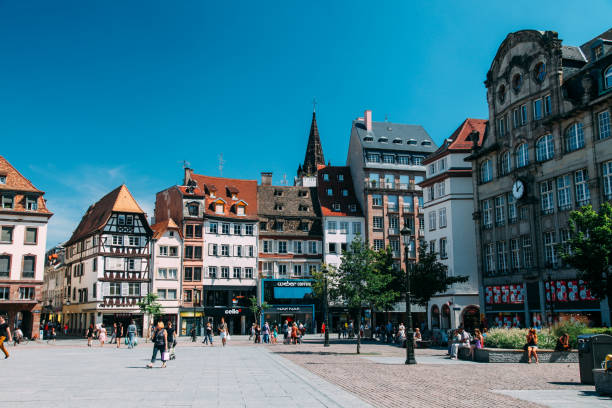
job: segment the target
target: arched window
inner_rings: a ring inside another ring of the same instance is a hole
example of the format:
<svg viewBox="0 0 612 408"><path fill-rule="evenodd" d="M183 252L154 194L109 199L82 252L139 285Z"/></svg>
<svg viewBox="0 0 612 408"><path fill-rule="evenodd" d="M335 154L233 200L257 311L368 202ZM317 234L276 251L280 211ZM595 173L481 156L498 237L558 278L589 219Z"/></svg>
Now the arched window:
<svg viewBox="0 0 612 408"><path fill-rule="evenodd" d="M188 206L188 214L191 216L198 216L199 208L199 207L198 203L189 203Z"/></svg>
<svg viewBox="0 0 612 408"><path fill-rule="evenodd" d="M512 80L512 87L515 92L519 92L522 86L522 75L518 73L516 74L515 74Z"/></svg>
<svg viewBox="0 0 612 408"><path fill-rule="evenodd" d="M604 80L605 88L612 88L612 66L610 66L605 72L604 76Z"/></svg>
<svg viewBox="0 0 612 408"><path fill-rule="evenodd" d="M446 304L444 304L442 308L441 324L441 328L444 329L449 329L451 321L450 320L450 307Z"/></svg>
<svg viewBox="0 0 612 408"><path fill-rule="evenodd" d="M500 166L501 173L502 175L506 175L510 173L512 164L511 161L511 156L510 152L506 151L506 152L502 153L500 160L501 168Z"/></svg>
<svg viewBox="0 0 612 408"><path fill-rule="evenodd" d="M487 160L481 164L480 172L481 178L481 182L484 183L488 182L492 180L492 165L490 160Z"/></svg>
<svg viewBox="0 0 612 408"><path fill-rule="evenodd" d="M439 309L437 305L433 305L431 309L431 329L439 329L440 327L440 313Z"/></svg>
<svg viewBox="0 0 612 408"><path fill-rule="evenodd" d="M581 122L573 123L566 131L565 136L565 148L566 152L571 152L579 149L584 147L584 141L583 126Z"/></svg>
<svg viewBox="0 0 612 408"><path fill-rule="evenodd" d="M521 143L516 149L516 168L526 167L529 163L528 152L528 147L526 143Z"/></svg>
<svg viewBox="0 0 612 408"><path fill-rule="evenodd" d="M535 67L534 74L536 81L542 83L546 76L546 67L545 63L541 62L539 62Z"/></svg>
<svg viewBox="0 0 612 408"><path fill-rule="evenodd" d="M554 143L553 138L551 133L540 138L536 143L536 161L541 162L546 161L552 159L554 155Z"/></svg>
<svg viewBox="0 0 612 408"><path fill-rule="evenodd" d="M506 88L504 84L502 84L498 89L498 97L500 102L503 103L505 100Z"/></svg>

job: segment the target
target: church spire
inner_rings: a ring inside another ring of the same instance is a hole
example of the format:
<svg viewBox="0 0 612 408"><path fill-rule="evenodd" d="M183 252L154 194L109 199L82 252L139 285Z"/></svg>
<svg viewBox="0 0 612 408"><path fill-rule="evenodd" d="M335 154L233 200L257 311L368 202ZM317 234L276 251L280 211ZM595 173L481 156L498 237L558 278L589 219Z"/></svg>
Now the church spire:
<svg viewBox="0 0 612 408"><path fill-rule="evenodd" d="M322 147L316 120L316 113L313 106L313 111L309 137L304 162L302 169L302 174L297 176L306 175L315 175L317 171L317 166L325 164Z"/></svg>

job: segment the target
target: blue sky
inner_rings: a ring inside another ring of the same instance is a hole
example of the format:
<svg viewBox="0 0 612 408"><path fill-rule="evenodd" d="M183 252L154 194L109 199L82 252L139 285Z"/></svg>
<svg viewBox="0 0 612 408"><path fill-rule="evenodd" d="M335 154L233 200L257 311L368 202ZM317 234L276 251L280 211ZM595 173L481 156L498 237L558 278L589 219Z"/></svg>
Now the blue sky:
<svg viewBox="0 0 612 408"><path fill-rule="evenodd" d="M287 1L265 2L160 1L0 0L0 153L44 191L54 217L49 221L48 246L67 240L87 207L115 187L125 182L144 209L152 215L154 193L182 180L182 160L187 160L197 173L219 175L218 156L224 154L223 176L258 179L261 171L274 171L274 182L279 184L284 173L291 181L299 163L303 161L314 97L318 100L317 116L326 160L337 165L345 164L351 121L370 108L375 121L421 124L437 143L449 135L465 117L487 118L486 93L483 82L498 46L509 32L527 28L558 31L565 44L580 45L610 27L612 1L441 2Z"/></svg>

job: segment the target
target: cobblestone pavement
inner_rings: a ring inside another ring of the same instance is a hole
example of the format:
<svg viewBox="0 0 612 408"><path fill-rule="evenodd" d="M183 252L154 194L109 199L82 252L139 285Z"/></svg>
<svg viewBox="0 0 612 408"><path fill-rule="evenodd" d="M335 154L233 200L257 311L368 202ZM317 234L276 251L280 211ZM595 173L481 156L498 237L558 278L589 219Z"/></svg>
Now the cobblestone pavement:
<svg viewBox="0 0 612 408"><path fill-rule="evenodd" d="M612 399L598 397L594 392L594 387L580 384L578 364L482 364L445 359L445 350L429 349L416 349L417 363L414 367L402 364L405 357L405 350L397 347L379 344L363 344L360 357L355 354L356 345L345 342L335 343L325 349L318 339L297 346L278 348L272 347L273 351L378 407L484 407L499 406L526 407L548 406L561 407L597 407L612 406Z"/></svg>

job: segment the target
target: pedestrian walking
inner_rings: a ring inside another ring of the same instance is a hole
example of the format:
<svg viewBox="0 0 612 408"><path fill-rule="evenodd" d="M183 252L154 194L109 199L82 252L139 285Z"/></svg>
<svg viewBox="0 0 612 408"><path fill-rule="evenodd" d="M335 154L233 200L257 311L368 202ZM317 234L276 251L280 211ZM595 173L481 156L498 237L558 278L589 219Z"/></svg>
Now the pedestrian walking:
<svg viewBox="0 0 612 408"><path fill-rule="evenodd" d="M201 342L204 344L210 344L210 346L214 346L213 343L213 328L211 322L209 321L206 326L205 329L205 333L204 340Z"/></svg>
<svg viewBox="0 0 612 408"><path fill-rule="evenodd" d="M101 324L99 330L98 339L100 343L100 346L103 347L104 343L107 339L107 333L106 329L103 324Z"/></svg>
<svg viewBox="0 0 612 408"><path fill-rule="evenodd" d="M121 322L119 322L116 327L116 338L117 348L120 348L121 340L124 334L123 332L124 330L123 326Z"/></svg>
<svg viewBox="0 0 612 408"><path fill-rule="evenodd" d="M137 332L137 328L134 320L131 320L130 325L129 324L127 329L128 343L128 349L132 349L135 345L135 337Z"/></svg>
<svg viewBox="0 0 612 408"><path fill-rule="evenodd" d="M109 343L112 344L115 342L117 335L117 324L115 321L111 329L111 337Z"/></svg>
<svg viewBox="0 0 612 408"><path fill-rule="evenodd" d="M282 324L282 328L284 344L287 344L289 336L289 327L288 322L289 321L285 320L283 326Z"/></svg>
<svg viewBox="0 0 612 408"><path fill-rule="evenodd" d="M324 321L321 326L321 337L325 335L326 326Z"/></svg>
<svg viewBox="0 0 612 408"><path fill-rule="evenodd" d="M249 341L251 341L255 335L255 329L256 325L257 324L253 323L250 330Z"/></svg>
<svg viewBox="0 0 612 408"><path fill-rule="evenodd" d="M293 323L293 325L291 329L291 339L292 343L297 345L298 335L299 330L297 324L295 323Z"/></svg>
<svg viewBox="0 0 612 408"><path fill-rule="evenodd" d="M228 331L228 327L223 317L221 318L221 322L219 325L219 332L223 347L225 347L226 346L227 338L229 334Z"/></svg>
<svg viewBox="0 0 612 408"><path fill-rule="evenodd" d="M176 330L173 326L172 322L169 319L167 322L167 329L166 327L168 343L170 351L169 354L169 359L172 360L176 359L175 351L176 343Z"/></svg>
<svg viewBox="0 0 612 408"><path fill-rule="evenodd" d="M275 325L273 331L272 338L272 342L273 344L277 344L278 336L278 327L279 326Z"/></svg>
<svg viewBox="0 0 612 408"><path fill-rule="evenodd" d="M64 325L64 335L67 335L68 333L68 326L66 322Z"/></svg>
<svg viewBox="0 0 612 408"><path fill-rule="evenodd" d="M88 341L87 345L90 347L92 346L92 343L94 335L94 328L93 324L90 324L89 328L86 331L86 337Z"/></svg>
<svg viewBox="0 0 612 408"><path fill-rule="evenodd" d="M47 344L55 344L56 342L56 333L54 325L53 327L52 325L49 331Z"/></svg>
<svg viewBox="0 0 612 408"><path fill-rule="evenodd" d="M268 322L265 322L263 328L262 333L263 331L263 341L265 344L269 344L270 342L270 338L269 340L270 334L270 328Z"/></svg>
<svg viewBox="0 0 612 408"><path fill-rule="evenodd" d="M8 342L11 342L12 340L10 329L6 320L4 316L0 316L0 349L5 355L5 359L8 359L10 355L9 354L5 346L4 345L5 340L8 340Z"/></svg>
<svg viewBox="0 0 612 408"><path fill-rule="evenodd" d="M23 339L23 334L22 330L18 327L16 327L14 331L13 339L14 343L14 346L16 346L21 343L21 342Z"/></svg>
<svg viewBox="0 0 612 408"><path fill-rule="evenodd" d="M151 361L147 366L148 368L152 368L157 358L157 353L160 352L162 364L161 368L165 368L168 355L168 333L164 327L164 323L160 321L157 325L157 327L154 331L151 340L153 343L153 352L152 356Z"/></svg>

